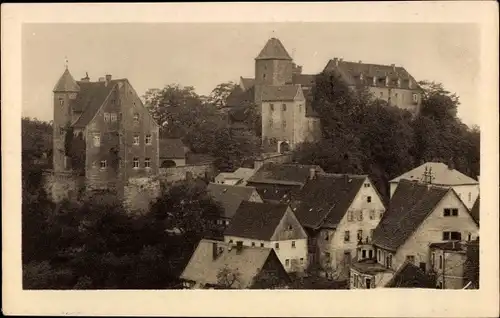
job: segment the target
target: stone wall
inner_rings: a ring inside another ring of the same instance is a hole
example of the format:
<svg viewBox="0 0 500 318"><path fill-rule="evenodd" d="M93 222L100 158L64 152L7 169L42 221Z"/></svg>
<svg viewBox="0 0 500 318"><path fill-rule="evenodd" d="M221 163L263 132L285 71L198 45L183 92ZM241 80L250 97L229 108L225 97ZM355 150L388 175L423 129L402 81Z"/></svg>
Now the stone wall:
<svg viewBox="0 0 500 318"><path fill-rule="evenodd" d="M43 184L46 191L49 197L51 197L54 202L59 202L65 199L75 199L79 197L83 192L85 188L85 178L71 172L55 172L51 170L48 170L43 172Z"/></svg>
<svg viewBox="0 0 500 318"><path fill-rule="evenodd" d="M174 182L179 181L185 180L191 178L207 178L210 180L215 177L216 173L215 167L211 164L201 164L199 165L188 165L176 167L166 168L161 168L159 176L160 181L165 184L170 184Z"/></svg>
<svg viewBox="0 0 500 318"><path fill-rule="evenodd" d="M254 165L254 169L256 170L260 168L264 163L268 163L269 162L281 164L287 163L291 163L292 161L292 154L290 153L281 154L277 153L270 153L268 154L262 154L259 158L255 160Z"/></svg>
<svg viewBox="0 0 500 318"><path fill-rule="evenodd" d="M142 214L148 212L150 205L160 194L161 188L159 179L156 177L144 177L142 178L130 178L124 188L124 194L123 203L126 210L131 213L138 213Z"/></svg>

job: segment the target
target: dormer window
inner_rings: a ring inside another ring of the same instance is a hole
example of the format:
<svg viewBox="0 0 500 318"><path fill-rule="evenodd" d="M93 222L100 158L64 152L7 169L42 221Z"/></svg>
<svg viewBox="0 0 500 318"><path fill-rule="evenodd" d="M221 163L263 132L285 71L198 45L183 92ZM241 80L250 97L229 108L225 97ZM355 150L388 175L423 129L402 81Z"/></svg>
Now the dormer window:
<svg viewBox="0 0 500 318"><path fill-rule="evenodd" d="M138 113L134 113L134 114L133 118L134 122L139 122L139 114Z"/></svg>

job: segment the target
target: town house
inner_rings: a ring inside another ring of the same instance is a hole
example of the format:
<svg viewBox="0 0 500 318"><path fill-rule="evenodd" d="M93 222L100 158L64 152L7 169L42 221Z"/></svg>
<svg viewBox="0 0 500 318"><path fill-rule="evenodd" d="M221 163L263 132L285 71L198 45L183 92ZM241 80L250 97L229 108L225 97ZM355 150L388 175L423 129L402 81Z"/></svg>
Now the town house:
<svg viewBox="0 0 500 318"><path fill-rule="evenodd" d="M415 180L433 184L438 186L449 187L453 188L457 194L468 208L471 209L479 195L479 182L453 168L453 165L439 162L427 162L413 169L390 181L390 192L392 196L398 186L399 180L404 179L413 181Z"/></svg>
<svg viewBox="0 0 500 318"><path fill-rule="evenodd" d="M366 243L371 242L374 231L385 211L384 205L378 192L367 175L353 175L314 173L306 183L291 205L300 222L307 232L309 239L308 245L310 262L340 277L347 277L351 261L357 258L356 249L360 242Z"/></svg>
<svg viewBox="0 0 500 318"><path fill-rule="evenodd" d="M272 248L256 246L254 247L244 246L241 244L235 245L214 240L202 239L190 259L187 265L180 276L185 289L255 289L278 288L285 288L291 284L290 278Z"/></svg>
<svg viewBox="0 0 500 318"><path fill-rule="evenodd" d="M229 244L241 244L245 246L273 248L287 272L300 272L305 270L308 262L307 247L307 237L306 233L289 206L285 204L268 203L264 203L243 201L238 208L229 225L224 234L224 241Z"/></svg>
<svg viewBox="0 0 500 318"><path fill-rule="evenodd" d="M425 272L429 272L431 268L430 244L450 241L475 240L479 235L479 224L472 216L469 209L465 205L452 188L435 186L415 181L401 180L391 199L389 208L373 233L372 247L374 251L373 258L361 258L352 266L351 275L364 275L370 280L372 288L384 286L405 261L409 262L421 268Z"/></svg>
<svg viewBox="0 0 500 318"><path fill-rule="evenodd" d="M276 163L268 162L259 167L256 171L253 176L248 179L247 186L251 186L256 188L259 194L265 202L273 202L277 203L281 202L285 203L290 201L293 196L301 189L309 178L317 172L322 173L324 172L321 167L314 165L304 165L288 163Z"/></svg>
<svg viewBox="0 0 500 318"><path fill-rule="evenodd" d="M263 202L260 196L254 187L240 186L229 185L223 184L209 183L207 187L207 191L214 201L220 204L224 211L219 220L217 220L217 224L225 227L229 225L230 221L243 201L258 202Z"/></svg>

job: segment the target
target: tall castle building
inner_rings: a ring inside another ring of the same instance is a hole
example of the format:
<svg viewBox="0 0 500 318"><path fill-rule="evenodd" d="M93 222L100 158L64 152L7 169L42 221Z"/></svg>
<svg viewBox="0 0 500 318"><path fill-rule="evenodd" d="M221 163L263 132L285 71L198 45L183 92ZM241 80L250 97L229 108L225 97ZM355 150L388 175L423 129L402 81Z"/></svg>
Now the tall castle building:
<svg viewBox="0 0 500 318"><path fill-rule="evenodd" d="M119 195L123 194L123 188L129 178L156 175L159 168L159 126L152 117L127 79L112 79L112 75L106 75L93 83L88 76L76 82L67 67L53 89L54 98L53 103L54 118L53 123L53 173L56 178L55 187L63 187L62 183L71 184L76 190L75 179L84 179L84 190L109 190ZM57 176L66 176L65 180Z"/></svg>
<svg viewBox="0 0 500 318"><path fill-rule="evenodd" d="M264 47L255 59L255 71L254 78L248 78L240 77L240 83L227 99L227 105L230 109L229 116L231 123L238 123L245 119L245 109L249 107L256 107L262 116L262 145L265 152L285 152L291 150L301 143L307 141L314 141L321 138L321 129L319 117L312 107L312 89L315 84L315 75L302 74L302 66L296 65L279 39L271 38L267 42ZM402 67L373 64L346 62L338 58L329 60L323 71L337 74L353 89L360 86L367 87L373 97L385 100L390 105L405 109L416 115L420 111L421 97L421 90L414 78Z"/></svg>

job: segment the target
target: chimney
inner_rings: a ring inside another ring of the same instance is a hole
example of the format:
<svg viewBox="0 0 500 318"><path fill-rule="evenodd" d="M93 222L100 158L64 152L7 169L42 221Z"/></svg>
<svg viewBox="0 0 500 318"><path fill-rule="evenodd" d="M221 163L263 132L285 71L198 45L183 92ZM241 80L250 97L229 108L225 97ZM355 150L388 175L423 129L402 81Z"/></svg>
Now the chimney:
<svg viewBox="0 0 500 318"><path fill-rule="evenodd" d="M243 247L243 243L244 242L240 241L235 242L237 243L236 247L236 251L238 254L242 252Z"/></svg>
<svg viewBox="0 0 500 318"><path fill-rule="evenodd" d="M395 64L391 64L391 66L393 70L393 72L396 72L396 68Z"/></svg>
<svg viewBox="0 0 500 318"><path fill-rule="evenodd" d="M362 61L360 60L357 62L360 64L362 64Z"/></svg>
<svg viewBox="0 0 500 318"><path fill-rule="evenodd" d="M86 77L82 78L81 79L82 82L90 82L90 79L87 72L86 73Z"/></svg>
<svg viewBox="0 0 500 318"><path fill-rule="evenodd" d="M212 245L212 252L213 260L217 260L216 259L218 255L218 247L216 242L213 242Z"/></svg>
<svg viewBox="0 0 500 318"><path fill-rule="evenodd" d="M314 168L310 168L309 170L310 174L309 175L309 179L312 180L316 178L316 169Z"/></svg>
<svg viewBox="0 0 500 318"><path fill-rule="evenodd" d="M105 76L106 86L109 84L112 78L112 75L110 74L106 74Z"/></svg>
<svg viewBox="0 0 500 318"><path fill-rule="evenodd" d="M333 61L335 64L335 66L338 66L338 61L339 63L338 58L334 58Z"/></svg>

